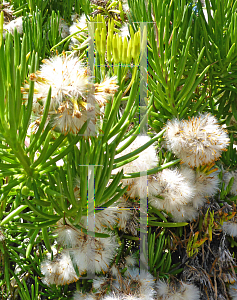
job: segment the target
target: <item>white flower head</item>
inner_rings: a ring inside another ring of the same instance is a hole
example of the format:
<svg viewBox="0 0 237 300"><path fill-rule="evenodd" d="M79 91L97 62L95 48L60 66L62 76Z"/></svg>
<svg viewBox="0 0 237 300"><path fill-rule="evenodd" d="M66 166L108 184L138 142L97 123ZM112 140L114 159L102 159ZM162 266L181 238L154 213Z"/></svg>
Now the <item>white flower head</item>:
<svg viewBox="0 0 237 300"><path fill-rule="evenodd" d="M141 297L133 295L125 295L123 299L124 300L146 300L146 298L145 298L141 296ZM152 300L154 298L149 297L149 300Z"/></svg>
<svg viewBox="0 0 237 300"><path fill-rule="evenodd" d="M131 290L135 283L135 291L137 296L141 297L141 299L148 300L152 298L155 294L155 279L150 273L143 270L140 271L138 268L128 268L125 274L125 275L129 277L130 279L128 284Z"/></svg>
<svg viewBox="0 0 237 300"><path fill-rule="evenodd" d="M123 197L122 196L119 200L114 203L115 206L116 204L117 210L117 216L118 228L121 230L125 230L128 220L132 219L133 215L133 213L131 209L132 207L131 203L128 201Z"/></svg>
<svg viewBox="0 0 237 300"><path fill-rule="evenodd" d="M76 134L80 131L81 127L90 119L90 121L87 125L87 133L91 135L96 133L96 119L98 114L99 116L98 109L95 108L97 107L91 106L91 110L87 108L90 105L86 104L86 108L87 109L79 110L80 109L74 107L71 101L66 101L58 108L57 113L53 112L52 124L53 128L59 130L61 133L66 134L69 132Z"/></svg>
<svg viewBox="0 0 237 300"><path fill-rule="evenodd" d="M116 81L115 77L110 78L106 78L106 83L94 84L91 77L89 76L88 71L82 63L77 57L68 57L64 56L57 56L43 61L43 64L38 72L29 76L30 80L35 81L35 90L33 104L33 110L39 124L41 120L49 89L51 85L51 100L49 110L49 114L50 120L47 120L47 125L49 121L53 128L65 134L69 132L76 134L80 131L81 127L88 121L87 128L87 134L95 133L95 126L99 116L101 115L100 108L106 105L108 95L113 95L118 87L113 83ZM28 84L23 90L25 92L28 88Z"/></svg>
<svg viewBox="0 0 237 300"><path fill-rule="evenodd" d="M72 249L70 253L73 258L74 263L76 264L78 268L80 273L82 273L86 271L95 269L95 272L98 273L107 271L116 251L118 244L114 236L111 236L107 238L95 238L85 235L83 244L80 247Z"/></svg>
<svg viewBox="0 0 237 300"><path fill-rule="evenodd" d="M118 295L114 293L112 293L108 295L103 298L102 300L123 300L124 299L122 295Z"/></svg>
<svg viewBox="0 0 237 300"><path fill-rule="evenodd" d="M101 287L105 284L108 279L109 278L101 277L95 277L93 280L93 288L97 290L101 290Z"/></svg>
<svg viewBox="0 0 237 300"><path fill-rule="evenodd" d="M197 209L194 207L193 207L192 203L190 203L186 205L181 205L179 206L175 209L173 209L170 211L173 217L173 220L176 222L183 222L196 220L196 217L197 219L199 213Z"/></svg>
<svg viewBox="0 0 237 300"><path fill-rule="evenodd" d="M195 194L195 190L192 184L192 181L190 181L181 173L179 169L165 169L156 174L149 177L148 194L148 198L151 205L161 210L165 210L173 214L175 211L179 211L182 207L192 202L193 197Z"/></svg>
<svg viewBox="0 0 237 300"><path fill-rule="evenodd" d="M125 257L126 266L133 267L135 266L136 262L136 257L135 259L134 255L127 255L129 256Z"/></svg>
<svg viewBox="0 0 237 300"><path fill-rule="evenodd" d="M23 33L23 18L21 17L19 17L14 20L13 20L6 25L4 23L3 28L3 38L5 38L5 31L7 31L11 33L13 36L14 32L15 27L16 28L18 33L21 34Z"/></svg>
<svg viewBox="0 0 237 300"><path fill-rule="evenodd" d="M76 229L76 228L66 224L67 225L59 225L57 229L55 231L58 235L57 239L59 244L64 246L68 248L74 248L81 244L82 235L81 232Z"/></svg>
<svg viewBox="0 0 237 300"><path fill-rule="evenodd" d="M117 208L113 207L110 206L110 207L99 210L95 213L95 230L98 231L102 231L107 228L109 228L113 230L113 226L117 223L118 218L117 217ZM85 225L87 224L87 218L88 217L84 216L80 219L84 226Z"/></svg>
<svg viewBox="0 0 237 300"><path fill-rule="evenodd" d="M222 229L224 232L233 237L237 237L237 218L233 218L235 219L232 221L223 222Z"/></svg>
<svg viewBox="0 0 237 300"><path fill-rule="evenodd" d="M87 71L82 63L76 58L70 58L63 56L56 56L54 57L43 61L43 64L38 72L36 77L34 79L34 74L30 74L30 79L35 81L35 90L37 91L37 95L35 92L35 98L45 103L48 93L50 85L51 87L51 101L50 110L57 109L64 101L72 99L76 99L82 97L86 94L89 87L89 80L88 76Z"/></svg>
<svg viewBox="0 0 237 300"><path fill-rule="evenodd" d="M112 276L117 277L115 278L119 277L119 272L118 267L114 264L113 264L110 269L111 271Z"/></svg>
<svg viewBox="0 0 237 300"><path fill-rule="evenodd" d="M64 250L60 256L56 258L52 261L48 260L43 261L41 265L41 271L44 276L43 281L44 283L48 285L52 284L61 285L69 284L78 280L79 279L75 271L70 257L69 252Z"/></svg>
<svg viewBox="0 0 237 300"><path fill-rule="evenodd" d="M113 170L113 173L117 173L119 171L123 169L124 174L138 172L142 172L156 167L158 163L158 158L153 144L144 150L145 151L140 152L139 157L131 162L117 169ZM140 179L140 177L129 179L123 179L122 181L124 185L129 185L127 192L130 197L140 197L141 193L147 195L147 189L146 176L143 176L143 179ZM116 156L116 158L126 155L132 152L142 146L146 143L150 141L150 137L146 136L141 136L139 135L127 148ZM120 148L127 142L129 138L124 140L124 141L120 143L118 148ZM145 180L145 184L141 185L145 187L141 187L140 180Z"/></svg>
<svg viewBox="0 0 237 300"><path fill-rule="evenodd" d="M229 142L229 138L227 134L224 130L218 123L217 119L210 114L200 114L199 117L193 117L192 119L180 121L176 119L172 121L169 121L166 127L165 137L168 147L174 154L192 167L197 167L202 165L206 165L210 164L219 159L223 150L224 152L228 146Z"/></svg>
<svg viewBox="0 0 237 300"><path fill-rule="evenodd" d="M90 294L86 294L79 291L77 291L74 293L73 300L96 300L96 295Z"/></svg>
<svg viewBox="0 0 237 300"><path fill-rule="evenodd" d="M182 298L184 300L199 300L201 295L200 296L200 291L194 284L181 282L181 289L180 287Z"/></svg>
<svg viewBox="0 0 237 300"><path fill-rule="evenodd" d="M195 197L193 199L193 205L195 208L199 208L203 205L206 200L206 197L213 196L218 192L219 188L219 184L220 184L218 176L219 172L217 169L212 169L208 171L196 170L195 175L195 180L194 184L196 191Z"/></svg>
<svg viewBox="0 0 237 300"><path fill-rule="evenodd" d="M191 284L185 283L181 281L179 285L169 284L165 281L159 280L156 284L158 297L159 296L162 300L199 300L201 295L199 289L193 284Z"/></svg>
<svg viewBox="0 0 237 300"><path fill-rule="evenodd" d="M162 299L166 299L167 295L168 297L169 291L169 286L166 282L162 280L158 280L158 283L157 281L156 286L158 290L158 296L162 297Z"/></svg>

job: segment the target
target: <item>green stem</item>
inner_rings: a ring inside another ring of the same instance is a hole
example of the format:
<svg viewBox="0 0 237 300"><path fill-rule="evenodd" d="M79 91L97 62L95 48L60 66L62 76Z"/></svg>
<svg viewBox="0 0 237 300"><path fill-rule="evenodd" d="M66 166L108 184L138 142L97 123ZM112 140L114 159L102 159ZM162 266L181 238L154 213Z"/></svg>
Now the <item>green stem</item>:
<svg viewBox="0 0 237 300"><path fill-rule="evenodd" d="M16 156L22 165L22 166L27 174L28 175L31 177L33 176L33 171L31 167L29 166L31 165L29 157L26 155L23 149L19 143L17 142L16 148L12 148L13 151Z"/></svg>
<svg viewBox="0 0 237 300"><path fill-rule="evenodd" d="M18 159L26 173L31 177L33 175L33 171L30 166L31 165L29 157L26 155L21 145L18 141L13 141L10 137L10 133L8 128L4 128L5 130L5 136L6 142L10 147L15 155ZM6 124L2 124L4 125ZM7 126L3 126L5 127Z"/></svg>

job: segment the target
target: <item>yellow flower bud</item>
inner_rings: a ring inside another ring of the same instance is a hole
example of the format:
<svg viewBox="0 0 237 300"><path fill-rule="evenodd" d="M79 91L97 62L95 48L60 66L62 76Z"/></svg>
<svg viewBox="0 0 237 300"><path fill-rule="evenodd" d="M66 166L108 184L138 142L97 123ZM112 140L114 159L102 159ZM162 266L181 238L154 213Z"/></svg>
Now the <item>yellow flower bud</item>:
<svg viewBox="0 0 237 300"><path fill-rule="evenodd" d="M129 28L129 30L131 38L132 40L134 37L134 32L132 27L130 23Z"/></svg>
<svg viewBox="0 0 237 300"><path fill-rule="evenodd" d="M122 58L122 54L123 46L122 37L120 36L118 36L118 47L119 59L121 62Z"/></svg>
<svg viewBox="0 0 237 300"><path fill-rule="evenodd" d="M113 45L113 60L116 65L119 61L119 57L118 46L118 37L117 37L118 35L117 34L113 36L113 43L112 41Z"/></svg>
<svg viewBox="0 0 237 300"><path fill-rule="evenodd" d="M106 24L104 16L102 16L102 27L105 31L105 34L107 32L106 29Z"/></svg>
<svg viewBox="0 0 237 300"><path fill-rule="evenodd" d="M134 60L135 64L136 63L135 61L137 60L140 54L140 33L139 31L135 33L134 38L133 48L132 52L132 56Z"/></svg>
<svg viewBox="0 0 237 300"><path fill-rule="evenodd" d="M110 31L111 29L113 34L114 28L114 19L111 19L111 24Z"/></svg>
<svg viewBox="0 0 237 300"><path fill-rule="evenodd" d="M96 28L95 26L96 30L98 28L99 30L99 15L97 15L96 18Z"/></svg>
<svg viewBox="0 0 237 300"><path fill-rule="evenodd" d="M122 63L125 64L126 64L127 60L128 43L127 38L128 37L125 37L123 43L122 58Z"/></svg>
<svg viewBox="0 0 237 300"><path fill-rule="evenodd" d="M127 53L126 64L130 64L132 56L132 52L133 46L132 48L133 39L130 39L128 44Z"/></svg>
<svg viewBox="0 0 237 300"><path fill-rule="evenodd" d="M112 52L111 54L112 50L112 35L108 34L107 39L107 59L110 64L112 61Z"/></svg>
<svg viewBox="0 0 237 300"><path fill-rule="evenodd" d="M100 43L100 47L101 55L103 56L105 55L106 45L106 33L104 28L102 28L101 35Z"/></svg>
<svg viewBox="0 0 237 300"><path fill-rule="evenodd" d="M100 32L102 29L102 18L100 14L98 14L97 17L97 27L99 30Z"/></svg>
<svg viewBox="0 0 237 300"><path fill-rule="evenodd" d="M99 28L96 28L95 33L95 42L98 53L101 53L100 37L100 35Z"/></svg>

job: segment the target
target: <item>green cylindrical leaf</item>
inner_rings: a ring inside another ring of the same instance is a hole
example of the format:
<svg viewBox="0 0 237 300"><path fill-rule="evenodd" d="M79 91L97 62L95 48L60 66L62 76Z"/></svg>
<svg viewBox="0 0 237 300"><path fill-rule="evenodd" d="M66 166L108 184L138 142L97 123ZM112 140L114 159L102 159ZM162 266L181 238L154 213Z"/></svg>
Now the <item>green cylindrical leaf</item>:
<svg viewBox="0 0 237 300"><path fill-rule="evenodd" d="M46 227L43 227L42 230L42 234L45 245L48 251L50 252L52 251L51 249L50 240L49 242L48 232Z"/></svg>
<svg viewBox="0 0 237 300"><path fill-rule="evenodd" d="M39 229L36 229L33 233L31 237L30 236L30 240L26 250L26 258L30 258L29 257L34 244L34 242L39 231Z"/></svg>
<svg viewBox="0 0 237 300"><path fill-rule="evenodd" d="M20 206L12 212L6 217L4 218L0 224L0 226L7 224L8 222L16 216L19 215L20 212L24 210L24 209L28 207L27 205L22 205Z"/></svg>

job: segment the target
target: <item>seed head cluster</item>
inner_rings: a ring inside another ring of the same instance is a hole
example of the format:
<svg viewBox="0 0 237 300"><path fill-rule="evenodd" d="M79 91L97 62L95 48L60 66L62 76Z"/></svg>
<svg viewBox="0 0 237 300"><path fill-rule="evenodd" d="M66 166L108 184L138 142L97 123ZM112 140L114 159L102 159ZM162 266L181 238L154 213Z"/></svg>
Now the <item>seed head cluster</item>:
<svg viewBox="0 0 237 300"><path fill-rule="evenodd" d="M64 56L57 56L50 59L44 60L40 70L34 74L30 74L30 80L35 81L34 88L35 89L33 105L34 119L34 123L32 124L33 132L35 132L41 122L50 86L51 86L51 99L47 122L51 124L53 128L64 134L70 132L74 134L78 133L87 120L88 122L87 127L88 133L95 132L95 126L97 119L100 114L100 108L105 106L108 101L109 97L114 95L118 88L116 84L116 77L111 78L107 77L100 83L94 84L90 75L87 69L76 57L72 58ZM28 87L26 84L25 90L26 92Z"/></svg>
<svg viewBox="0 0 237 300"><path fill-rule="evenodd" d="M61 285L68 284L77 281L79 278L75 271L74 265L76 266L80 275L92 270L97 273L103 272L107 271L116 251L118 244L114 236L111 232L108 238L99 238L90 236L76 228L71 224L63 224L62 220L58 223L58 227L56 231L58 234L58 241L59 245L64 247L61 253L51 261L47 259L41 264L41 271L44 276L43 281L48 285L52 284Z"/></svg>

